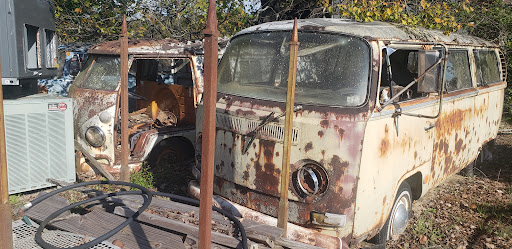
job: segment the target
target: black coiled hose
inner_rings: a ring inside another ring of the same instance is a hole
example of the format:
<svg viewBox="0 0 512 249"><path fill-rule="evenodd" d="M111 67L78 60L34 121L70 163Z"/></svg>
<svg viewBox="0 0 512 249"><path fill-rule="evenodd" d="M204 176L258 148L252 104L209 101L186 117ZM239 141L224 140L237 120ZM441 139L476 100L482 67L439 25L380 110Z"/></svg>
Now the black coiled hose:
<svg viewBox="0 0 512 249"><path fill-rule="evenodd" d="M97 196L78 202L69 205L56 211L47 217L40 225L35 235L36 242L42 247L46 249L63 249L53 246L42 239L42 232L49 222L63 213L77 206L98 200L104 199L115 196L126 195L141 195L145 198L142 206L131 216L125 221L112 230L93 240L84 244L67 249L83 249L92 247L100 243L118 232L125 227L135 219L150 205L153 195L167 197L174 201L192 205L199 206L199 201L197 200L181 196L159 192L152 192L145 188L137 184L118 181L92 181L90 182L84 182L63 187L59 189L43 195L36 198L25 206L25 210L58 193L72 189L85 186L101 184L121 185L139 189L142 191L127 191L111 193ZM247 238L244 227L236 217L229 213L217 207L213 206L213 210L222 214L232 221L238 228L242 238L242 245L243 249L247 249L248 247Z"/></svg>

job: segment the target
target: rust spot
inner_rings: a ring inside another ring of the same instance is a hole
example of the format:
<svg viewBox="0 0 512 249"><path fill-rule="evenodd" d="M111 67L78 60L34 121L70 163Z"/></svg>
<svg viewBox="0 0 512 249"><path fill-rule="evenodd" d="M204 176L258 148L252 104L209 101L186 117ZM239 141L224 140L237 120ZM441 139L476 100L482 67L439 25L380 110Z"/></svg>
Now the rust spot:
<svg viewBox="0 0 512 249"><path fill-rule="evenodd" d="M276 157L279 157L280 153L278 152L275 153Z"/></svg>
<svg viewBox="0 0 512 249"><path fill-rule="evenodd" d="M318 131L318 135L321 139L323 137L324 133L323 131Z"/></svg>
<svg viewBox="0 0 512 249"><path fill-rule="evenodd" d="M306 153L313 148L312 142L310 142L306 144L305 148L304 148Z"/></svg>
<svg viewBox="0 0 512 249"><path fill-rule="evenodd" d="M279 185L280 169L273 163L273 159L275 146L275 141L259 140L259 152L256 157L254 164L257 180L253 183L256 185L256 189L260 189L267 193L272 194L277 196L279 192ZM263 155L263 158L260 158L260 155Z"/></svg>
<svg viewBox="0 0 512 249"><path fill-rule="evenodd" d="M91 118L97 113L94 109L90 109L88 113L88 118L90 119Z"/></svg>
<svg viewBox="0 0 512 249"><path fill-rule="evenodd" d="M339 128L338 131L339 137L340 135L340 140L343 140L343 138L345 131L343 128Z"/></svg>
<svg viewBox="0 0 512 249"><path fill-rule="evenodd" d="M325 152L327 151L323 150L321 151L322 157L323 159L325 156Z"/></svg>
<svg viewBox="0 0 512 249"><path fill-rule="evenodd" d="M325 129L327 129L329 126L329 120L322 120L320 123L321 127Z"/></svg>
<svg viewBox="0 0 512 249"><path fill-rule="evenodd" d="M387 137L381 140L380 148L379 146L380 150L380 156L384 156L388 152L390 144L388 139Z"/></svg>
<svg viewBox="0 0 512 249"><path fill-rule="evenodd" d="M455 146L455 150L458 154L460 152L462 147L463 143L462 139L460 139L456 142Z"/></svg>
<svg viewBox="0 0 512 249"><path fill-rule="evenodd" d="M236 115L239 116L252 116L256 114L255 112L251 110L250 111L240 110L242 109L237 109L235 112Z"/></svg>

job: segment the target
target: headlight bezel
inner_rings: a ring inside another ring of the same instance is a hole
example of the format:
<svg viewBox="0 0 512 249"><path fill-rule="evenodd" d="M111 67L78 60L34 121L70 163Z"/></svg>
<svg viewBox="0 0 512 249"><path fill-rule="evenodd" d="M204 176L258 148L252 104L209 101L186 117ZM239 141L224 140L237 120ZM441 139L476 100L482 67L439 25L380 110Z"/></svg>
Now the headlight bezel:
<svg viewBox="0 0 512 249"><path fill-rule="evenodd" d="M329 183L328 175L326 169L322 165L315 161L311 160L303 160L299 165L298 169L293 173L292 178L292 182L296 192L300 197L304 198L323 195L327 191Z"/></svg>
<svg viewBox="0 0 512 249"><path fill-rule="evenodd" d="M84 136L86 142L93 147L98 148L104 145L105 141L105 135L102 129L97 126L91 126L85 131Z"/></svg>

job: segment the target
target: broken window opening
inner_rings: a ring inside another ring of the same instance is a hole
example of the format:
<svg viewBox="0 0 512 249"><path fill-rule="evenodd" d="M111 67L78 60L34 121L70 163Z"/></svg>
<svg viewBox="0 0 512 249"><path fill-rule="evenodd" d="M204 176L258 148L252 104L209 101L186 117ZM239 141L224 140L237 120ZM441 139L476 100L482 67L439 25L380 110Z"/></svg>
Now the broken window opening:
<svg viewBox="0 0 512 249"><path fill-rule="evenodd" d="M39 28L31 25L26 24L25 27L25 32L27 44L26 51L26 67L29 69L36 69L40 68L41 63L40 46L40 39Z"/></svg>
<svg viewBox="0 0 512 249"><path fill-rule="evenodd" d="M49 68L53 68L57 67L57 37L55 33L55 31L49 30L45 30L46 46L46 67Z"/></svg>
<svg viewBox="0 0 512 249"><path fill-rule="evenodd" d="M426 85L439 87L440 75L440 65L425 74L421 79L417 78L439 59L439 55L435 57L431 56L425 56L426 51L422 50L410 50L400 49L389 51L388 59L386 57L386 53L383 53L383 61L382 65L380 90L381 94L380 99L380 103L383 104L401 91L406 88L406 86L417 79L419 81L399 96L397 102L406 101L419 98L427 97ZM430 92L436 89L429 89Z"/></svg>

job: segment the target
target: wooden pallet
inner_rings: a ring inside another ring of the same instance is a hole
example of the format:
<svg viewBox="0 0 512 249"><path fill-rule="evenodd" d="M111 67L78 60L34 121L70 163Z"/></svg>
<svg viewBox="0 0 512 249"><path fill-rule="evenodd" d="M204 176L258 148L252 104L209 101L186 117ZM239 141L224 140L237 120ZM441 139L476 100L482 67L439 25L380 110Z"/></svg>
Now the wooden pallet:
<svg viewBox="0 0 512 249"><path fill-rule="evenodd" d="M197 207L158 198L154 198L147 211L140 215L138 219L107 240L112 243L122 243L124 249L133 248L170 248L174 249L185 248L197 248L199 232L198 224L199 208ZM140 196L118 196L105 201L94 202L84 208L89 211L82 215L66 212L49 224L55 228L92 237L98 237L114 228L121 223L141 206L144 199ZM269 248L293 248L318 249L318 247L292 241L281 237L283 229L241 219L248 238L248 245L250 249ZM233 235L235 228L232 223L225 217L215 212L212 216L212 248L242 248L241 238ZM26 215L37 222L43 221L48 215L69 204L65 198L54 196L27 210Z"/></svg>

